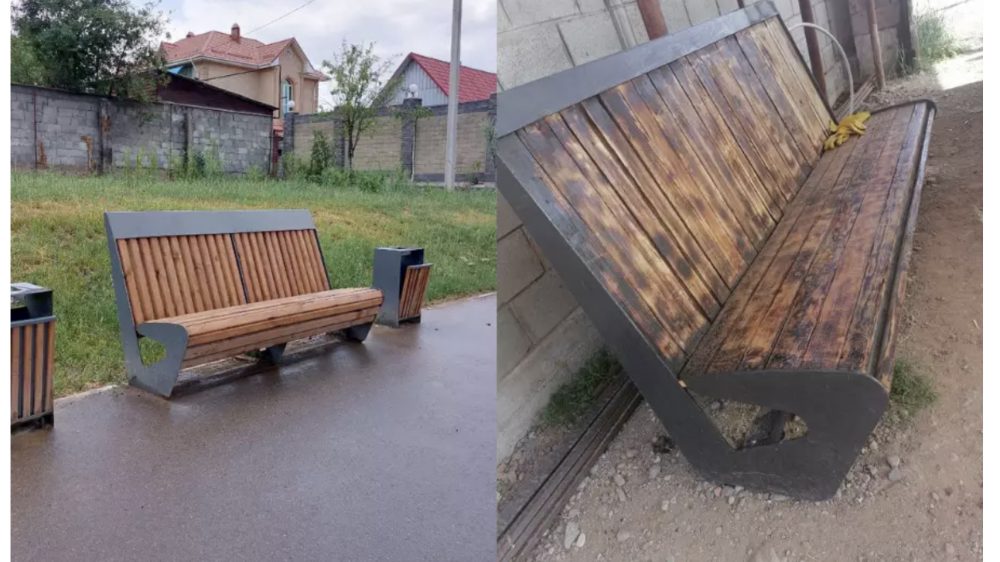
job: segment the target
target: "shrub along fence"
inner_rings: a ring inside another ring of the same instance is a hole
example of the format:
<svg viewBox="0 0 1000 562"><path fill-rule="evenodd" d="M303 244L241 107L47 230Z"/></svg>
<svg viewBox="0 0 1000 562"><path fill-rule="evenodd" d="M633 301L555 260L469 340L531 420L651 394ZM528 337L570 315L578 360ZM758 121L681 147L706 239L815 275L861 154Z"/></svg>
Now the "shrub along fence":
<svg viewBox="0 0 1000 562"><path fill-rule="evenodd" d="M167 103L139 103L36 87L13 85L11 91L11 164L14 169L57 169L87 172L110 172L114 167L149 168L174 171L185 163L214 162L226 173L260 172L269 170L272 147L272 116Z"/></svg>
<svg viewBox="0 0 1000 562"><path fill-rule="evenodd" d="M374 126L363 135L355 151L352 168L357 171L399 172L407 179L418 182L443 182L445 165L447 106L422 107L421 99L408 99L403 102L408 111L396 112L392 107L379 112ZM456 175L458 181L474 183L495 182L495 171L490 144L490 132L496 121L496 94L487 99L458 104ZM285 113L284 129L285 133L283 151L286 161L294 158L303 167L311 155L313 142L318 131L331 143L333 167L343 169L347 150L341 117L335 111L318 114Z"/></svg>

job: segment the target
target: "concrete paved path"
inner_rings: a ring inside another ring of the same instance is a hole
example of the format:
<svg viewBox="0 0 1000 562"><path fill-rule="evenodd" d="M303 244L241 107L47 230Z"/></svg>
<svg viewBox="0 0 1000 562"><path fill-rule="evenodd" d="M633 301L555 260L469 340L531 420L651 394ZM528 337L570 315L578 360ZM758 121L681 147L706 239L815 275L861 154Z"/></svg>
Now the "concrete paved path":
<svg viewBox="0 0 1000 562"><path fill-rule="evenodd" d="M113 389L57 403L55 429L12 436L12 553L14 561L131 561L491 561L495 559L495 430L496 300L492 296L460 301L424 311L422 324L394 330L377 326L363 345L343 344L310 359L168 401L132 390Z"/></svg>

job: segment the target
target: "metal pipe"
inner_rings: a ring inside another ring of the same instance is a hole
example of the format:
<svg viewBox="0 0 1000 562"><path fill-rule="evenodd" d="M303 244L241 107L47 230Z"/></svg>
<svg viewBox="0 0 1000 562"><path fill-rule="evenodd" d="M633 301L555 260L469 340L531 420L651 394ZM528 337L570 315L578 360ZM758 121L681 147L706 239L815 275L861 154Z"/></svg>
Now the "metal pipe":
<svg viewBox="0 0 1000 562"><path fill-rule="evenodd" d="M818 42L818 38L815 30L807 27L805 31L805 35L811 68L824 100L829 104L822 60ZM799 0L801 15L803 23L815 24L815 17L813 11L811 0Z"/></svg>
<svg viewBox="0 0 1000 562"><path fill-rule="evenodd" d="M808 23L800 23L790 27L788 31L801 27L808 29L814 29L824 33L830 38L840 53L843 62L848 75L849 87L849 108L848 115L854 114L854 88L853 77L848 58L843 48L837 39L827 30L817 25ZM823 91L824 98L828 94Z"/></svg>
<svg viewBox="0 0 1000 562"><path fill-rule="evenodd" d="M885 80L881 47L879 37L877 15L874 0L867 0L867 9L871 39L873 61L876 79L876 84L879 91L885 89Z"/></svg>
<svg viewBox="0 0 1000 562"><path fill-rule="evenodd" d="M657 0L638 0L638 7L649 39L652 40L667 35L668 31L665 22L663 14Z"/></svg>
<svg viewBox="0 0 1000 562"><path fill-rule="evenodd" d="M33 111L33 133L34 155L34 169L38 171L38 143L37 120L37 91L33 89L32 91Z"/></svg>

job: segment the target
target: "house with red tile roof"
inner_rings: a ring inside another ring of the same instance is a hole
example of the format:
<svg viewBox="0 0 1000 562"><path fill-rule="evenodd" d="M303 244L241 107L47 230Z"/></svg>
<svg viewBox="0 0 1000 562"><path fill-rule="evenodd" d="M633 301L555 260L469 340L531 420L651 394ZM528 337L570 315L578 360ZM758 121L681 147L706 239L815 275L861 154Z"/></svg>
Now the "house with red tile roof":
<svg viewBox="0 0 1000 562"><path fill-rule="evenodd" d="M400 90L391 105L398 105L409 95L411 86L416 86L415 98L421 98L423 107L443 105L447 105L450 80L450 62L413 53L409 53L404 59L389 81L402 76ZM497 74L462 65L459 72L459 103L484 100L497 91Z"/></svg>
<svg viewBox="0 0 1000 562"><path fill-rule="evenodd" d="M212 85L279 108L275 111L276 127L280 128L281 116L291 110L300 113L316 113L318 108L318 90L320 82L328 81L329 77L315 69L296 40L292 38L267 44L241 35L239 24L234 24L229 34L212 30L198 35L190 32L182 40L161 43L161 49L166 61L166 68L171 72L208 83Z"/></svg>

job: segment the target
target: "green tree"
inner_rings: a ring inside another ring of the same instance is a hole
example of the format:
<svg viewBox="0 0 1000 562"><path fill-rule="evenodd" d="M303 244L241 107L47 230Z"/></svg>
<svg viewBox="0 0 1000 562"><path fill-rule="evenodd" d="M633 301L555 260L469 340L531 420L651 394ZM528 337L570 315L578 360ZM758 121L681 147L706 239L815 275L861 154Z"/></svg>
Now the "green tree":
<svg viewBox="0 0 1000 562"><path fill-rule="evenodd" d="M321 177L324 171L334 165L333 152L325 134L320 131L315 131L312 145L309 172L309 176L313 178L317 178Z"/></svg>
<svg viewBox="0 0 1000 562"><path fill-rule="evenodd" d="M167 19L150 3L137 8L127 0L22 0L12 6L12 27L26 52L30 52L40 68L44 69L45 85L80 92L100 94L147 101L154 97L157 77L151 70L163 68L163 61L157 41L164 31Z"/></svg>
<svg viewBox="0 0 1000 562"><path fill-rule="evenodd" d="M15 84L44 86L49 84L48 72L41 64L31 44L16 35L11 35L11 82Z"/></svg>
<svg viewBox="0 0 1000 562"><path fill-rule="evenodd" d="M393 66L392 58L383 58L374 53L374 43L358 45L350 45L345 40L339 53L335 54L332 61L324 60L322 66L332 79L331 93L336 107L334 111L341 117L346 145L346 167L350 170L354 157L355 150L362 135L376 127L379 112L388 106L400 89L401 77L390 79L385 78Z"/></svg>

